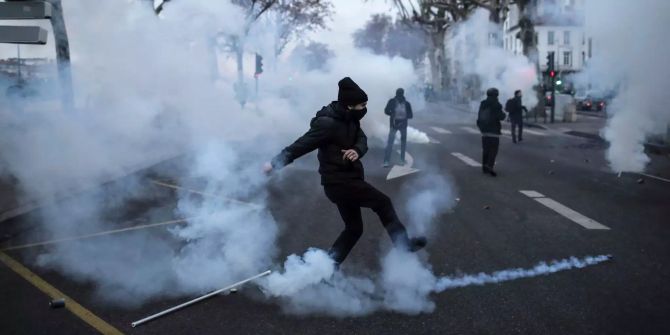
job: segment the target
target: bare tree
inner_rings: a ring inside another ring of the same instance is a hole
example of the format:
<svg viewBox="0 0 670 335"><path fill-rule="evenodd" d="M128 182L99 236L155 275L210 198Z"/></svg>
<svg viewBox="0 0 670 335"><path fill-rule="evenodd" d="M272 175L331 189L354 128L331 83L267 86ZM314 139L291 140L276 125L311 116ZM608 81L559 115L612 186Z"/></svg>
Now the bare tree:
<svg viewBox="0 0 670 335"><path fill-rule="evenodd" d="M296 61L303 65L307 71L316 70L321 70L325 69L330 59L334 57L334 52L329 48L327 44L312 41L306 44L298 45L292 52L291 57Z"/></svg>
<svg viewBox="0 0 670 335"><path fill-rule="evenodd" d="M327 18L332 15L332 5L329 1L323 0L279 0L273 11L275 23L277 27L275 39L274 54L275 57L282 53L288 43L294 40L299 39L308 32L325 28Z"/></svg>
<svg viewBox="0 0 670 335"><path fill-rule="evenodd" d="M385 54L385 40L390 29L393 24L393 20L391 16L383 14L374 14L366 23L364 27L356 31L353 35L354 45L359 48L365 48L369 49L376 54Z"/></svg>
<svg viewBox="0 0 670 335"><path fill-rule="evenodd" d="M374 14L366 23L364 27L356 31L353 35L354 41L354 45L359 48L365 48L370 49L373 53L381 55L386 55L391 57L398 56L411 60L416 67L421 63L425 57L427 50L427 38L425 33L417 23L413 22L405 22L399 19L394 21L392 17L386 14Z"/></svg>
<svg viewBox="0 0 670 335"><path fill-rule="evenodd" d="M446 88L449 81L447 77L448 71L446 71L445 46L448 29L455 23L465 20L476 8L486 8L490 13L490 20L495 23L500 24L506 19L509 7L515 0L398 0L393 0L394 5L403 19L420 24L429 37L430 42L428 56L430 65L431 81L434 88L439 90ZM523 3L527 3L534 0L516 0Z"/></svg>
<svg viewBox="0 0 670 335"><path fill-rule="evenodd" d="M454 20L449 14L444 6L440 7L434 6L437 1L431 0L393 0L394 5L398 10L401 20L405 22L415 22L422 28L427 35L429 40L428 55L431 83L434 89L441 90L446 86L445 77L446 71L444 59L445 59L445 39L447 30Z"/></svg>

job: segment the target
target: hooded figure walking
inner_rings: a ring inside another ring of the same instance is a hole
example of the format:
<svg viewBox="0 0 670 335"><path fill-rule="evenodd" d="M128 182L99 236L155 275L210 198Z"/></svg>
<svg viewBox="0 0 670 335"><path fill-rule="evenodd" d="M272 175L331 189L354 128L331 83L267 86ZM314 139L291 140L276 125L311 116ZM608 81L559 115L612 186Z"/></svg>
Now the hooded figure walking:
<svg viewBox="0 0 670 335"><path fill-rule="evenodd" d="M512 135L513 143L515 143L523 141L523 113L527 111L526 107L522 105L522 95L521 90L516 90L514 93L514 97L510 99L506 102L505 109L509 116L509 119L511 123L511 131ZM518 134L516 133L518 128Z"/></svg>
<svg viewBox="0 0 670 335"><path fill-rule="evenodd" d="M400 222L390 198L364 180L364 169L360 159L367 153L367 138L360 125L360 121L365 115L368 98L365 92L348 76L339 81L338 100L322 108L311 121L309 130L292 144L285 148L263 167L266 173L278 170L311 151L318 149L319 171L326 196L336 205L344 222L345 227L328 252L338 266L343 262L363 233L361 207L370 208L377 214L395 247L414 252L426 246L426 237L409 238L405 226Z"/></svg>
<svg viewBox="0 0 670 335"><path fill-rule="evenodd" d="M390 160L395 139L396 132L400 130L401 138L401 164L406 165L405 157L407 137L408 120L413 118L413 114L411 104L404 98L404 89L398 87L395 97L389 100L384 111L386 115L389 115L390 123L389 130L389 134L385 151L384 163L383 167L390 167Z"/></svg>
<svg viewBox="0 0 670 335"><path fill-rule="evenodd" d="M483 151L482 166L483 172L495 177L497 174L494 170L495 162L499 147L499 138L501 134L501 121L505 119L505 114L502 110L502 106L498 100L499 91L495 88L491 88L486 91L487 98L480 103L478 114L477 125L482 135L482 153Z"/></svg>

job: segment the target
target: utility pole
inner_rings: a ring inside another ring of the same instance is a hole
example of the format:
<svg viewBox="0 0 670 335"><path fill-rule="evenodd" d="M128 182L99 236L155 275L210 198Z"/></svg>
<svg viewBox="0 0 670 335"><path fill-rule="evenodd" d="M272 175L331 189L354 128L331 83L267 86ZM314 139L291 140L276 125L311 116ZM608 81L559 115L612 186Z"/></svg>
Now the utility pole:
<svg viewBox="0 0 670 335"><path fill-rule="evenodd" d="M21 45L17 44L17 57L18 75L18 79L19 85L21 82L22 74L21 63L21 59L20 46Z"/></svg>

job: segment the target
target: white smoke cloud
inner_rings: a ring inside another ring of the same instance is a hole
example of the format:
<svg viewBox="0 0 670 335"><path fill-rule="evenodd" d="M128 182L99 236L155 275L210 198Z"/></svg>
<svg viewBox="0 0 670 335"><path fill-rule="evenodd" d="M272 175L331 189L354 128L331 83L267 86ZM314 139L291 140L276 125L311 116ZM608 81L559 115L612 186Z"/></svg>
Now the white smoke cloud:
<svg viewBox="0 0 670 335"><path fill-rule="evenodd" d="M529 109L537 104L537 99L535 95L531 94L533 86L537 84L537 76L535 66L529 59L522 55L515 55L504 49L499 41L491 38L492 34L500 35L503 29L489 20L489 11L479 8L468 19L454 26L447 38L447 56L450 62L452 76L456 77L459 92L469 98L477 100L483 97L483 92L490 87L495 87L499 89L501 99L512 97L515 90L521 90L527 93L524 97L524 103Z"/></svg>
<svg viewBox="0 0 670 335"><path fill-rule="evenodd" d="M670 27L670 2L662 0L646 0L631 2L622 2L615 5L605 0L586 1L586 32L593 40L593 58L589 60L588 67L580 79L583 85L589 85L599 90L613 90L619 92L607 108L607 113L611 115L603 134L610 144L607 157L614 171L643 171L650 159L644 152L644 143L650 136L665 134L670 123L670 110L664 107L666 103L667 89L670 85L670 77L663 69L664 65L670 57L670 47L667 42L667 32Z"/></svg>
<svg viewBox="0 0 670 335"><path fill-rule="evenodd" d="M307 129L309 116L336 97L336 82L343 76L352 76L370 95L369 113L364 122L364 129L377 129L376 124L389 124L382 109L397 87L409 87L418 81L410 61L371 55L360 50L338 49L328 72L295 72L286 64L262 75L261 95L243 110L236 101L232 89L236 74L223 65L218 81L213 81L210 38L219 32L236 33L243 15L227 1L180 1L168 4L159 20L143 2L118 0L93 3L87 0L71 0L65 4L72 49L77 111L32 108L34 101L25 101L27 113L16 113L3 107L1 116L13 126L2 129L4 171L16 177L23 192L32 198L58 198L54 195L85 189L156 163L159 159L187 152L182 171L170 171L179 184L198 184L201 191L217 197L196 196L186 191L179 191L175 215L189 218L184 224L165 229L144 230L50 246L39 256L37 264L57 270L72 278L94 284L101 299L130 308L151 299L205 292L271 268L277 252L276 242L280 229L266 207L265 178L259 173L260 164L279 149L267 143L287 143ZM334 272L332 262L323 251L309 250L303 257L291 256L285 264L285 271L269 278L265 290L282 301L287 311L298 313L324 313L332 315L361 315L382 309L412 314L430 312L436 307L429 297L439 280L420 256L393 250L383 257L380 276L354 277ZM148 187L143 175L119 183L119 188L93 191L73 201L48 202L39 212L39 224L46 232L40 239L76 236L118 227L118 207L130 199L165 198L165 194ZM427 231L442 205L440 193L419 193L428 205L410 205L419 231ZM370 130L371 136L386 139L386 131ZM257 44L267 38L251 36Z"/></svg>
<svg viewBox="0 0 670 335"><path fill-rule="evenodd" d="M407 200L404 201L406 210L409 216L407 222L410 229L418 235L430 235L435 224L438 216L445 213L455 205L456 193L453 184L445 177L431 171L425 171L421 176L407 183L403 187L403 194L407 196Z"/></svg>
<svg viewBox="0 0 670 335"><path fill-rule="evenodd" d="M588 256L582 259L572 257L547 263L541 262L529 269L523 269L521 268L497 271L490 274L485 273L481 273L474 275L448 276L443 277L438 280L435 288L438 293L448 289L457 288L474 285L481 285L504 282L524 278L528 278L551 274L556 272L574 269L578 269L604 262L612 258L608 255L600 255L598 256Z"/></svg>
<svg viewBox="0 0 670 335"><path fill-rule="evenodd" d="M183 224L52 245L41 253L37 264L62 272L76 280L93 283L100 297L112 303L131 307L154 298L200 293L268 269L276 256L279 227L266 207L265 176L260 173L262 163L306 130L314 113L337 97L337 80L351 75L370 95L370 112L363 125L372 137L386 138L386 131L374 132L375 123L388 124L382 108L398 87L413 85L417 80L409 60L376 56L354 49L338 49L328 72L297 72L287 63L280 63L276 70L267 69L260 81L260 93L243 108L236 101L233 88L238 73L230 70L231 57L219 50L219 78L213 77L211 39L221 33L239 33L244 15L228 1L178 1L167 3L159 19L144 1L112 0L98 3L82 0L64 2L66 20L71 46L76 110L64 111L52 104L46 109L38 98L20 101L26 111L18 113L2 103L0 115L7 122L0 135L2 172L16 177L21 193L44 204L35 216L45 233L31 237L37 240L78 236L118 228L123 206L128 200L156 198L159 203L170 196L150 186L141 174L132 179L126 175L178 154L185 154L179 170L165 172L175 183L197 185L198 190L217 197L199 196L180 190L175 215L190 218ZM267 36L249 35L245 54L253 55L255 48L270 49ZM113 179L118 189L105 188L64 203L62 196L91 189ZM244 75L251 79L250 68Z"/></svg>
<svg viewBox="0 0 670 335"><path fill-rule="evenodd" d="M610 255L588 256L580 259L575 257L548 262L541 262L528 269L518 268L502 270L489 273L467 274L452 276L436 277L429 266L416 254L393 249L381 259L382 271L379 277L364 278L349 276L334 270L333 263L324 251L313 249L306 252L303 256L291 255L286 261L283 272L272 274L260 284L266 296L279 298L285 311L297 314L324 314L342 317L367 315L376 311L387 310L412 315L433 312L436 306L430 295L453 289L475 285L483 285L548 275L558 272L595 265L612 259Z"/></svg>

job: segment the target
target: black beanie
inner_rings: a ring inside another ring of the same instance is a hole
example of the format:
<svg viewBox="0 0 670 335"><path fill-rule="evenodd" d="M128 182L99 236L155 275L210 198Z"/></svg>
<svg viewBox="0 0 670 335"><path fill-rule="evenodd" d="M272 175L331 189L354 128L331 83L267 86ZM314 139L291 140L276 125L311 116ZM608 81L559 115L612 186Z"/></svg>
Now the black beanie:
<svg viewBox="0 0 670 335"><path fill-rule="evenodd" d="M346 106L353 106L368 101L368 98L365 92L349 77L346 77L338 82L339 91L338 92L338 101Z"/></svg>

